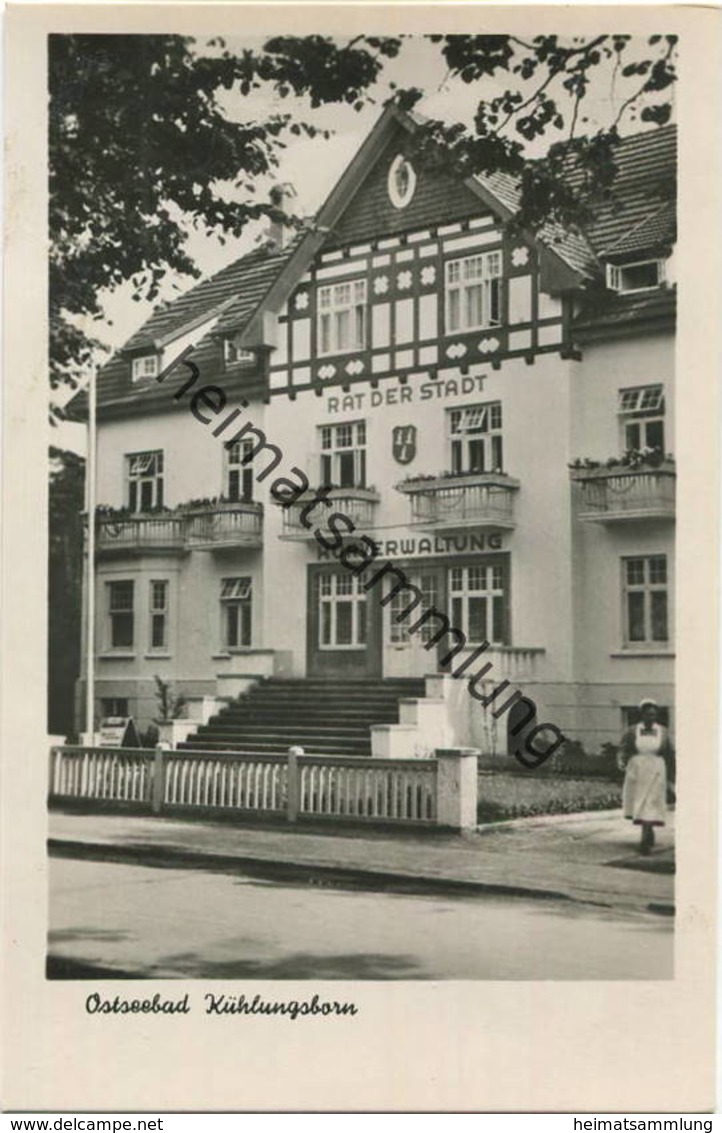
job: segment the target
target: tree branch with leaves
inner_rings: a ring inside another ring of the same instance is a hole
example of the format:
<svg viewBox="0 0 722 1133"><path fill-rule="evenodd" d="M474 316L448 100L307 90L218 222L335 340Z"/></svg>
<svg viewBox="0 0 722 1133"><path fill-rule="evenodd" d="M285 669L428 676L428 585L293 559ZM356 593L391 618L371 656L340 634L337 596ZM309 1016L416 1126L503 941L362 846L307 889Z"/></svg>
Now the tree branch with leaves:
<svg viewBox="0 0 722 1133"><path fill-rule="evenodd" d="M357 110L390 96L401 108L412 109L425 92L399 88L393 80L393 62L402 50L413 49L413 36L381 37L358 35L343 41L326 36L276 36L256 48L232 51L220 37L200 45L188 37L161 35L51 35L49 41L50 385L74 384L101 344L86 326L104 319L100 296L130 281L136 301L153 301L167 272L196 279L200 273L187 251L188 228L200 228L220 238L240 236L250 221L279 215L271 201L260 199L259 187L277 170L289 138L328 135L312 121L315 108L335 103ZM422 158L466 175L504 172L519 179L521 188L519 223L534 228L549 222L580 224L591 202L611 189L615 170L613 156L622 120L639 111L639 121L661 125L670 120L676 37L651 35L644 45L644 58L633 57L641 42L620 34L590 37L434 35L425 38L438 46L449 83L494 88L477 103L473 132L459 123L427 122L420 128L418 144ZM589 137L576 135L591 82L606 64L612 69L612 81L635 82L614 119ZM274 110L238 122L227 112L228 91L243 98L261 91L274 95ZM545 157L530 166L525 157L528 145L546 137L556 138Z"/></svg>

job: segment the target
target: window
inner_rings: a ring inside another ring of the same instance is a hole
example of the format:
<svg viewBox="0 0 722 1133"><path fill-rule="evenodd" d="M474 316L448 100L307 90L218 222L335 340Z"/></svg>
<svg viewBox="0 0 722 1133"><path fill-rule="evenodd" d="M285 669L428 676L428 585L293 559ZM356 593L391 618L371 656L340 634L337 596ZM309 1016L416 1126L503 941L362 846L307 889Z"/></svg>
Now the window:
<svg viewBox="0 0 722 1133"><path fill-rule="evenodd" d="M499 325L501 317L501 252L495 251L475 255L446 263L446 334Z"/></svg>
<svg viewBox="0 0 722 1133"><path fill-rule="evenodd" d="M622 559L625 636L625 644L635 645L667 643L669 639L667 559L666 554Z"/></svg>
<svg viewBox="0 0 722 1133"><path fill-rule="evenodd" d="M141 512L163 507L163 451L158 451L129 454L126 458L128 471L128 506L131 512Z"/></svg>
<svg viewBox="0 0 722 1133"><path fill-rule="evenodd" d="M403 155L399 154L394 159L390 165L387 184L389 199L396 209L402 209L410 203L416 187L416 175L412 165Z"/></svg>
<svg viewBox="0 0 722 1133"><path fill-rule="evenodd" d="M451 470L455 473L502 471L503 467L502 410L500 401L454 409L448 411L448 422L451 456Z"/></svg>
<svg viewBox="0 0 722 1133"><path fill-rule="evenodd" d="M102 718L117 717L128 717L129 713L129 703L128 698L111 697L111 698L101 698L101 712Z"/></svg>
<svg viewBox="0 0 722 1133"><path fill-rule="evenodd" d="M247 577L225 578L221 580L221 597L223 646L229 649L247 647L251 646L252 632L252 578Z"/></svg>
<svg viewBox="0 0 722 1133"><path fill-rule="evenodd" d="M654 289L665 281L665 260L648 260L625 265L607 265L607 286L612 290L625 293Z"/></svg>
<svg viewBox="0 0 722 1133"><path fill-rule="evenodd" d="M364 421L359 421L321 427L321 474L322 486L347 487L366 487L366 426Z"/></svg>
<svg viewBox="0 0 722 1133"><path fill-rule="evenodd" d="M134 358L132 364L132 380L135 382L145 378L156 377L159 371L159 358L157 354L150 354Z"/></svg>
<svg viewBox="0 0 722 1133"><path fill-rule="evenodd" d="M150 650L166 650L168 646L168 581L150 581Z"/></svg>
<svg viewBox="0 0 722 1133"><path fill-rule="evenodd" d="M348 571L340 573L328 573L320 575L318 581L319 626L319 645L320 649L361 648L366 644L366 595L359 578Z"/></svg>
<svg viewBox="0 0 722 1133"><path fill-rule="evenodd" d="M321 287L318 293L318 351L320 355L364 349L366 341L366 280L358 280Z"/></svg>
<svg viewBox="0 0 722 1133"><path fill-rule="evenodd" d="M251 464L251 460L254 450L254 443L248 439L243 441L234 441L226 450L226 478L225 493L230 501L237 502L253 502L253 470Z"/></svg>
<svg viewBox="0 0 722 1133"><path fill-rule="evenodd" d="M624 450L650 448L657 448L663 453L665 449L664 422L665 408L663 386L659 384L619 390L618 405L622 428L622 445Z"/></svg>
<svg viewBox="0 0 722 1133"><path fill-rule="evenodd" d="M500 564L490 565L474 565L449 568L449 589L451 620L453 627L463 631L469 643L474 644L488 640L491 644L505 644L507 636L506 625L506 593L504 568Z"/></svg>
<svg viewBox="0 0 722 1133"><path fill-rule="evenodd" d="M396 591L393 595L389 608L389 641L393 644L405 644L413 638L424 644L429 642L437 628L432 618L425 622L416 635L409 632L409 625L413 625L422 615L424 611L436 606L438 597L438 578L436 573L428 572L409 574L409 582L413 585L417 586L422 596L422 603L408 614L404 615L414 597L406 589L396 589L396 580L391 580L391 588Z"/></svg>
<svg viewBox="0 0 722 1133"><path fill-rule="evenodd" d="M238 345L238 338L227 337L223 339L224 362L228 366L251 363L255 362L255 354L251 351L246 350Z"/></svg>
<svg viewBox="0 0 722 1133"><path fill-rule="evenodd" d="M134 644L134 581L114 581L107 583L109 629L110 649L132 649Z"/></svg>

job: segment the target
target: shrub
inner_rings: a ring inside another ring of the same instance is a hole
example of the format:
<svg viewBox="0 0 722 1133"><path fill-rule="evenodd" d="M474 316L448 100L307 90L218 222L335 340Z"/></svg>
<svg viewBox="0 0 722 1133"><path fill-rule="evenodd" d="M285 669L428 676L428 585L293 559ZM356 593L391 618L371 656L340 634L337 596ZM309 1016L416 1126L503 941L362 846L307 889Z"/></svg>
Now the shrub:
<svg viewBox="0 0 722 1133"><path fill-rule="evenodd" d="M618 751L615 745L609 743L603 744L601 752L597 755L591 755L585 751L583 744L579 741L573 740L567 740L554 754L549 762L554 773L574 775L587 775L615 780L619 775L616 756Z"/></svg>
<svg viewBox="0 0 722 1133"><path fill-rule="evenodd" d="M174 694L171 689L171 685L156 675L154 678L156 686L156 697L158 702L159 716L154 720L155 724L163 724L182 717L184 712L187 701L183 693Z"/></svg>
<svg viewBox="0 0 722 1133"><path fill-rule="evenodd" d="M499 821L513 818L575 813L596 810L613 809L621 806L621 786L594 779L569 779L550 776L535 778L528 776L499 773L482 773L479 777L479 787L477 817L480 823Z"/></svg>

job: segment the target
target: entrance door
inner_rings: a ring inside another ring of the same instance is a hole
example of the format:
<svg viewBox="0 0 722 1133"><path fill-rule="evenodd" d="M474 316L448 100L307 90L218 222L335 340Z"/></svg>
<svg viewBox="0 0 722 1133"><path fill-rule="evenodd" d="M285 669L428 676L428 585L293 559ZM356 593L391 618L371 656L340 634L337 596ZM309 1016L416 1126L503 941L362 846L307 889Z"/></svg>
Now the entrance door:
<svg viewBox="0 0 722 1133"><path fill-rule="evenodd" d="M359 579L348 568L310 565L308 571L307 670L309 676L322 676L337 679L381 676L381 608L377 600L368 595Z"/></svg>
<svg viewBox="0 0 722 1133"><path fill-rule="evenodd" d="M424 624L417 633L410 633L409 629L428 607L433 606L440 610L444 609L443 571L438 568L428 568L405 572L409 582L421 591L423 601L404 618L404 611L409 607L412 597L408 590L398 590L385 608L384 629L384 677L418 677L437 670L437 649L425 649L425 645L438 627L434 622ZM391 593L397 580L390 578L386 593Z"/></svg>

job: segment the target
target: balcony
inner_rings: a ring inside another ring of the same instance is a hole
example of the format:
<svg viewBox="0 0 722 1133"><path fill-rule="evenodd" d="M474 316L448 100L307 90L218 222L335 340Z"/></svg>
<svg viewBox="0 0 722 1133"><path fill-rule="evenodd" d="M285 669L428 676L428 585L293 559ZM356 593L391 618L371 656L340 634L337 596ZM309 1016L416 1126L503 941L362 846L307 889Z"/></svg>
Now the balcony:
<svg viewBox="0 0 722 1133"><path fill-rule="evenodd" d="M578 503L578 517L581 521L605 524L645 520L673 520L675 516L675 499L676 471L672 461L667 461L654 468L647 467L629 468L623 466L571 469L571 479L576 491Z"/></svg>
<svg viewBox="0 0 722 1133"><path fill-rule="evenodd" d="M170 512L144 515L125 515L98 516L96 523L96 545L98 553L109 555L120 553L141 554L164 553L177 554L185 552L185 528L183 515Z"/></svg>
<svg viewBox="0 0 722 1133"><path fill-rule="evenodd" d="M187 511L185 516L186 528L186 540L188 549L215 550L238 548L258 548L262 547L263 525L262 504L250 502L236 502L234 503L218 503Z"/></svg>
<svg viewBox="0 0 722 1133"><path fill-rule="evenodd" d="M379 494L372 488L335 488L330 491L327 498L333 506L332 510L343 514L352 521L357 531L367 531L373 527L376 511L380 498ZM309 517L310 528L301 523L300 515L316 495L316 489L309 489L301 500L287 508L283 508L281 539L293 541L314 540L313 530L324 526L324 513L327 517L331 512L331 508L324 508L320 505Z"/></svg>
<svg viewBox="0 0 722 1133"><path fill-rule="evenodd" d="M515 526L514 511L514 496L519 487L519 481L500 473L470 473L461 475L441 475L433 477L421 477L404 481L396 485L398 491L409 496L411 505L411 524L422 531L438 532L488 528L512 530Z"/></svg>
<svg viewBox="0 0 722 1133"><path fill-rule="evenodd" d="M192 550L208 550L232 548L258 548L262 546L263 522L262 504L258 503L236 503L208 501L192 506L187 505L173 510L144 514L129 514L122 510L98 515L96 521L96 545L98 553L106 557L122 554L182 554Z"/></svg>

